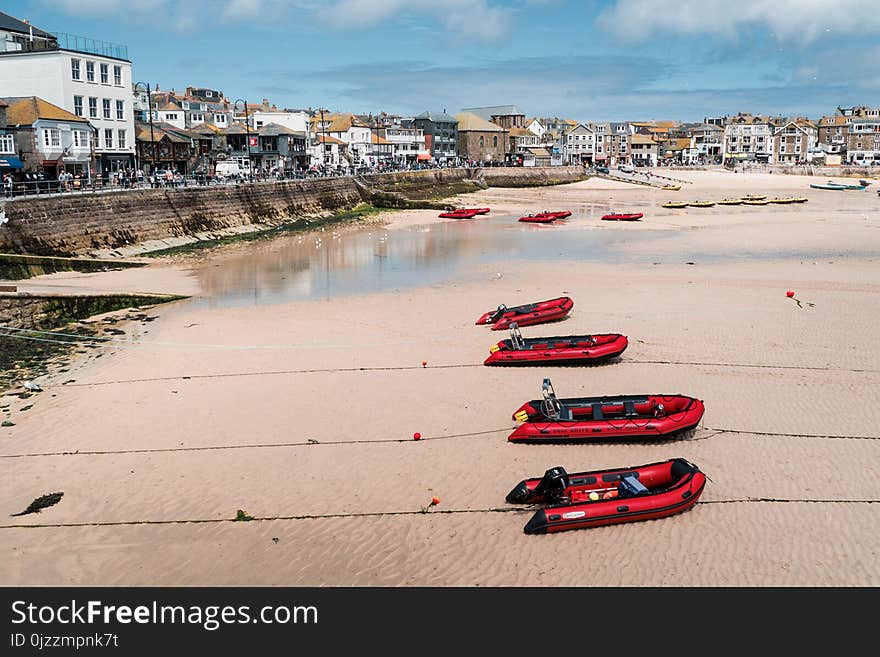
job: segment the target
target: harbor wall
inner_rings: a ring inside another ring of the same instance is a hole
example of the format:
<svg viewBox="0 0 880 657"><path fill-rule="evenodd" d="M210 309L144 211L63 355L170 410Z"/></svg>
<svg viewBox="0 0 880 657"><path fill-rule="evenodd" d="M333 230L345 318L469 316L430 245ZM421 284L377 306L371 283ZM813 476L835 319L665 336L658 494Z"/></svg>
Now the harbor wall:
<svg viewBox="0 0 880 657"><path fill-rule="evenodd" d="M211 239L235 233L267 230L277 225L302 222L308 224L365 203L385 207L438 207L440 199L493 186L525 186L559 184L585 179L582 167L548 167L544 168L465 168L388 173L361 176L263 182L236 185L124 190L94 194L63 194L40 198L14 199L3 203L0 228L0 252L64 257L87 256L117 257L137 252L136 245L155 244L157 249L175 242Z"/></svg>

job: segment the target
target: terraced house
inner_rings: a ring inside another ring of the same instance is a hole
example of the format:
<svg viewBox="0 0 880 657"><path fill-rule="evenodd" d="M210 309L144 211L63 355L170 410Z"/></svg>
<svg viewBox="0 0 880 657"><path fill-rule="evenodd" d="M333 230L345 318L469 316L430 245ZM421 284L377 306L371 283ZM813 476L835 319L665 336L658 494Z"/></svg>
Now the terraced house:
<svg viewBox="0 0 880 657"><path fill-rule="evenodd" d="M880 115L853 118L849 127L849 133L847 137L847 161L852 164L868 166L880 165Z"/></svg>
<svg viewBox="0 0 880 657"><path fill-rule="evenodd" d="M724 164L731 166L739 162L748 162L769 163L773 156L773 133L784 120L767 116L757 116L747 113L740 113L730 118L724 127L724 150L722 158Z"/></svg>
<svg viewBox="0 0 880 657"><path fill-rule="evenodd" d="M773 130L773 156L771 160L772 164L793 164L808 161L810 150L817 144L818 134L816 126L806 118L799 118L782 123Z"/></svg>

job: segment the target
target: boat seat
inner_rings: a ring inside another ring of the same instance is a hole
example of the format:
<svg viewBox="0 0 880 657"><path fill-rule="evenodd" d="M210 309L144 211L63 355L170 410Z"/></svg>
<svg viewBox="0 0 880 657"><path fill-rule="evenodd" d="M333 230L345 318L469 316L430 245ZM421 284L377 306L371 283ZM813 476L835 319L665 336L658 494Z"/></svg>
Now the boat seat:
<svg viewBox="0 0 880 657"><path fill-rule="evenodd" d="M623 402L624 410L624 415L627 417L636 417L639 415L635 409L635 404L632 400L628 400Z"/></svg>
<svg viewBox="0 0 880 657"><path fill-rule="evenodd" d="M592 419L596 420L600 420L604 419L604 414L603 409L601 403L594 403L591 405L592 413Z"/></svg>
<svg viewBox="0 0 880 657"><path fill-rule="evenodd" d="M647 494L650 492L638 478L630 474L630 475L621 476L618 488L620 498L630 497L634 497Z"/></svg>

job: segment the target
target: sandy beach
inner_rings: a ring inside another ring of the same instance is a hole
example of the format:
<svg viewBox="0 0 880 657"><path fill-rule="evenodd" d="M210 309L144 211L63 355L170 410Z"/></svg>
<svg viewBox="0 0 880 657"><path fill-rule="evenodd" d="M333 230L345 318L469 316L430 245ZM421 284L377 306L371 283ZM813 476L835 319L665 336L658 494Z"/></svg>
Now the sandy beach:
<svg viewBox="0 0 880 657"><path fill-rule="evenodd" d="M500 231L556 231L564 235L614 237L602 257L480 259L481 243L441 280L356 294L232 303L213 302L240 262L284 265L278 245L267 241L244 243L118 272L54 274L20 282L20 289L176 293L194 297L149 310L155 321L121 323L126 335L83 354L68 370L41 378L42 392L26 399L1 397L15 426L0 428L0 582L7 586L423 586L880 586L880 370L880 201L877 180L864 192L810 190L811 177L705 171L662 171L686 182L675 192L596 179L557 187L487 190L453 199L464 207L491 207ZM534 510L517 510L503 500L514 484L559 464L572 471L640 465L680 456L696 464L711 478L699 503L689 512L669 518L540 536L522 533ZM680 439L638 444L522 445L507 443L515 408L538 395L547 376L561 397L679 392L705 400L706 412L697 432ZM490 368L482 366L490 346L507 335L473 323L486 310L564 295L574 298L574 309L565 321L521 329L526 337L611 332L627 334L631 344L618 361L595 367ZM808 197L804 204L671 209L660 206L667 200L718 200L748 194ZM381 214L375 237L444 222L430 209ZM561 207L574 215L554 226L513 225L520 214ZM35 497L56 491L65 493L58 505L15 518ZM640 222L602 222L608 210L644 212ZM325 231L325 242L351 227ZM239 509L256 520L233 521Z"/></svg>

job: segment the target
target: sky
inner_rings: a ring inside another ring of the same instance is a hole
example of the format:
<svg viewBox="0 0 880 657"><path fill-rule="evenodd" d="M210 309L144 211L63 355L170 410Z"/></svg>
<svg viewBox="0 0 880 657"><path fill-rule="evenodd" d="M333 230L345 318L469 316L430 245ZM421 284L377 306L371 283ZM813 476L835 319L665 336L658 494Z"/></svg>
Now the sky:
<svg viewBox="0 0 880 657"><path fill-rule="evenodd" d="M0 10L50 32L63 32L126 45L135 79L165 89L183 90L188 85L221 90L228 98L259 102L264 98L282 108L324 108L342 112L414 114L429 110L456 113L467 107L516 104L528 116L557 116L586 121L673 119L687 122L742 112L816 118L853 105L880 106L880 0L0 0Z"/></svg>

